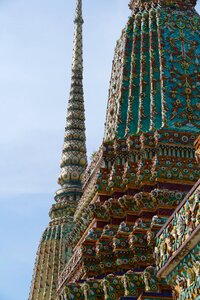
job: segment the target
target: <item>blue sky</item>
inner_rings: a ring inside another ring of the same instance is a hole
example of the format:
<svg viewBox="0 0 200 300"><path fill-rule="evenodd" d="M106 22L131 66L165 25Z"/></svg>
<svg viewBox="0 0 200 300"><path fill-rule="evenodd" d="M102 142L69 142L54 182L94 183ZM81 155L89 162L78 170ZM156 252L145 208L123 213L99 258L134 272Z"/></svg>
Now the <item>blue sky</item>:
<svg viewBox="0 0 200 300"><path fill-rule="evenodd" d="M1 173L0 196L1 213L0 226L1 245L0 250L0 300L26 300L28 296L32 273L37 247L43 230L49 222L48 212L53 200L54 193L58 187L56 182L59 172L59 164L63 140L67 102L70 84L70 76L75 0L0 0L0 35L1 39L0 56L0 95L1 99L0 108L0 151L1 155L0 166ZM84 82L86 107L87 145L89 155L101 144L104 126L106 105L113 53L115 43L129 15L128 0L84 0Z"/></svg>

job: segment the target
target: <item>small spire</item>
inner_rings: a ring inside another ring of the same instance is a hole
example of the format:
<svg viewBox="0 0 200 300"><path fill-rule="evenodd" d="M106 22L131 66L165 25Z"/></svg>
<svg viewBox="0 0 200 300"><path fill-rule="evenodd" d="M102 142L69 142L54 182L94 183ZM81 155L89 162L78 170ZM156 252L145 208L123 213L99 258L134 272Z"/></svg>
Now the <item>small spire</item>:
<svg viewBox="0 0 200 300"><path fill-rule="evenodd" d="M77 0L76 5L76 11L74 23L75 24L74 31L72 66L71 89L68 103L68 107L65 132L65 136L61 162L61 173L58 179L58 182L61 187L56 193L55 198L56 201L60 201L68 199L75 200L79 200L82 193L82 180L83 174L87 165L86 145L85 128L85 112L84 105L83 82L83 52L82 29L83 24L82 11L82 0Z"/></svg>
<svg viewBox="0 0 200 300"><path fill-rule="evenodd" d="M78 70L82 71L83 69L83 45L82 30L82 26L84 22L82 16L82 0L77 0L76 5L76 10L74 22L75 26L74 35L73 52L72 63L72 71L74 70Z"/></svg>

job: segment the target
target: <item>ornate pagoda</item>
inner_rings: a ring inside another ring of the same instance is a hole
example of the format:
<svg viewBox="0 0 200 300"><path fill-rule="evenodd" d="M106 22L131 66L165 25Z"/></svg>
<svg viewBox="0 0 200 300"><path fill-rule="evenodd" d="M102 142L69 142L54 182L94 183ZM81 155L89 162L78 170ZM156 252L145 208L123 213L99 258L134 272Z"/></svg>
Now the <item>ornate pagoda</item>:
<svg viewBox="0 0 200 300"><path fill-rule="evenodd" d="M174 282L183 276L180 269L175 269L177 265L171 265L167 270L162 268L171 264L169 259L184 242L184 237L192 234L200 220L197 208L191 218L195 219L187 233L176 231L171 224L173 217L178 215L183 204L193 196L198 201L195 184L200 176L200 167L196 160L199 155L199 150L195 153L194 142L199 148L200 142L198 138L200 127L200 75L199 71L200 51L200 37L199 32L200 18L195 9L196 0L131 0L129 4L131 14L115 48L109 92L104 140L87 169L85 140L84 109L82 79L83 66L82 53L82 0L77 0L72 71L72 81L68 109L66 130L61 165L61 174L58 181L61 187L55 195L56 204L52 206L50 213L51 220L42 237L38 251L29 300L99 300L124 299L141 300L198 299L198 287L192 295L181 298L185 287L178 288ZM182 259L186 259L191 250L200 244L196 243L191 246L188 252L182 250ZM174 240L163 241L172 229ZM176 245L176 250L166 254L165 250ZM192 281L195 285L200 280L198 276ZM178 261L173 256L172 261Z"/></svg>

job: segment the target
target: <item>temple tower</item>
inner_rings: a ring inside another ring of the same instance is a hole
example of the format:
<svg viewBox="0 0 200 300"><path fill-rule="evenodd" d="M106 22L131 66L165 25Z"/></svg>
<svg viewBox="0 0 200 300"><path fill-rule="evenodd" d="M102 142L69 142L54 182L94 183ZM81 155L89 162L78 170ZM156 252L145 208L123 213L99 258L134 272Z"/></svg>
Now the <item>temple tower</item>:
<svg viewBox="0 0 200 300"><path fill-rule="evenodd" d="M59 279L58 290L61 300L101 300L119 299L148 300L173 300L172 289L163 277L157 280L155 267L159 252L154 251L156 235L199 178L200 169L196 161L194 143L198 136L200 127L199 79L200 39L199 33L200 19L195 9L196 0L131 0L129 4L131 14L115 48L110 84L104 137L102 146L85 173L83 193L76 210L74 219L75 224L66 241L66 247L72 246L73 254L63 270ZM174 243L174 239L167 239L159 249L169 255ZM181 227L179 233L173 232L178 244L181 240L177 237L182 231Z"/></svg>
<svg viewBox="0 0 200 300"><path fill-rule="evenodd" d="M199 228L199 216L196 209L199 205L199 192L193 196L195 204L187 218L181 215L175 223L179 225L179 230L173 229L173 235L171 229L174 225L169 217L175 212L175 219L181 203L189 207L193 200L189 197L187 202L186 195L200 177L200 168L196 161L194 144L195 140L199 149L197 138L200 130L199 81L200 40L199 32L200 18L195 9L196 0L131 0L129 4L131 14L116 45L110 83L104 138L101 147L86 170L86 160L84 114L82 82L82 24L81 1L77 1L72 71L72 80L65 137L61 165L61 174L58 181L61 187L55 194L56 203L50 211L51 221L44 233L39 247L32 287L29 300L79 300L120 300L124 299L147 300L197 299L194 295L190 298L180 298L182 290L173 295L171 283L176 277L166 279L165 274L158 280L155 266L162 268L173 254L173 248L176 244L175 252L185 242L182 235L184 229L186 238L196 230L195 226ZM165 224L169 224L168 232L161 235L160 246L156 247L156 238ZM199 265L195 265L199 277ZM200 281L188 281L189 285Z"/></svg>
<svg viewBox="0 0 200 300"><path fill-rule="evenodd" d="M29 300L53 300L57 299L57 293L58 277L64 266L68 260L70 255L70 247L66 249L65 244L67 236L73 226L73 219L76 208L82 194L82 179L87 163L86 149L84 97L83 92L83 53L82 30L83 23L82 12L82 0L77 0L76 7L73 49L72 62L71 88L69 97L65 131L64 143L61 162L61 173L57 181L61 187L55 194L55 199L56 203L52 205L50 212L51 221L43 234L38 250L29 298Z"/></svg>
<svg viewBox="0 0 200 300"><path fill-rule="evenodd" d="M75 20L74 21L75 26L73 47L72 66L71 88L68 106L67 121L65 131L65 137L61 163L61 173L58 179L61 189L58 190L56 194L56 199L59 203L63 199L69 198L78 201L82 193L82 177L87 164L85 137L85 112L84 107L83 84L83 52L82 29L83 24L82 11L82 0L77 0Z"/></svg>

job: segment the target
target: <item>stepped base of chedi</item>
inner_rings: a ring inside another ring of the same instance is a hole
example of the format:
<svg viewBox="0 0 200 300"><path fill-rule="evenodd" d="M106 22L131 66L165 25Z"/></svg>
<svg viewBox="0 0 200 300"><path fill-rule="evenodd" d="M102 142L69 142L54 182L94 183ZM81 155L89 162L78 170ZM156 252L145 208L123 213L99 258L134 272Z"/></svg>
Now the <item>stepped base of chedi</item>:
<svg viewBox="0 0 200 300"><path fill-rule="evenodd" d="M195 184L200 177L199 156L200 106L199 102L200 88L199 63L200 59L200 38L199 31L200 19L194 7L196 2L192 0L130 0L131 15L115 48L110 85L103 143L94 156L90 165L86 169L85 125L82 77L82 0L77 0L72 71L72 80L60 174L58 182L61 186L55 197L56 202L50 212L51 220L43 235L38 252L29 300L100 300L121 299L153 300L176 299L183 300L200 299L198 254L199 248L199 183Z"/></svg>

